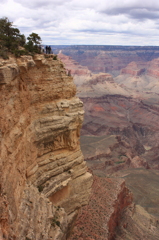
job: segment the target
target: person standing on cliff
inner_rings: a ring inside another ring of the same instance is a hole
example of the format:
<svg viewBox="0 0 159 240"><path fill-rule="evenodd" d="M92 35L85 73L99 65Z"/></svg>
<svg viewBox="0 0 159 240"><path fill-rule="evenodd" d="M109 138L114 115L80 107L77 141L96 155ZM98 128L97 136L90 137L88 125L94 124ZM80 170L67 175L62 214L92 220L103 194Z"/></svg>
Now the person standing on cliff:
<svg viewBox="0 0 159 240"><path fill-rule="evenodd" d="M48 54L48 46L45 47L46 54Z"/></svg>
<svg viewBox="0 0 159 240"><path fill-rule="evenodd" d="M48 49L48 53L51 54L51 46L49 46Z"/></svg>

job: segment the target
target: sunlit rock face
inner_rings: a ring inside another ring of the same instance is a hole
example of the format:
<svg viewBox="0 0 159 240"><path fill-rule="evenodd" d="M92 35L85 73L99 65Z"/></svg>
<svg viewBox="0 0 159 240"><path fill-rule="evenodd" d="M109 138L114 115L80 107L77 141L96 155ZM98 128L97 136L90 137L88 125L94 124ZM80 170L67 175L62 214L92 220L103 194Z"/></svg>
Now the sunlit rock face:
<svg viewBox="0 0 159 240"><path fill-rule="evenodd" d="M53 56L36 55L32 58L31 56L24 56L18 59L12 58L8 60L0 60L0 151L0 194L0 239L15 239L19 240L34 239L66 239L79 208L83 205L87 204L92 182L92 178L91 174L87 172L87 167L80 149L79 140L80 130L83 120L83 103L75 96L76 90L72 77L68 75L60 60L53 60Z"/></svg>

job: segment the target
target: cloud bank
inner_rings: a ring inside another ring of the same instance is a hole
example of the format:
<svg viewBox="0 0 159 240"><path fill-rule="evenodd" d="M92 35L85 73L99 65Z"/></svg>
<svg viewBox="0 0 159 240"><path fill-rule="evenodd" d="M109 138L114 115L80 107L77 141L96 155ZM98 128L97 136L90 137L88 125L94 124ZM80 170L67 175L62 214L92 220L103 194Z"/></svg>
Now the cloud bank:
<svg viewBox="0 0 159 240"><path fill-rule="evenodd" d="M30 1L26 0L1 0L0 4L1 12L1 17L7 16L11 22L12 20L16 26L27 36L32 32L38 33L41 37L44 44L48 44L67 45L76 44L119 45L159 45L159 3L155 0L148 1L148 0L143 1L135 0L125 0L121 1L117 0L62 0L34 0Z"/></svg>

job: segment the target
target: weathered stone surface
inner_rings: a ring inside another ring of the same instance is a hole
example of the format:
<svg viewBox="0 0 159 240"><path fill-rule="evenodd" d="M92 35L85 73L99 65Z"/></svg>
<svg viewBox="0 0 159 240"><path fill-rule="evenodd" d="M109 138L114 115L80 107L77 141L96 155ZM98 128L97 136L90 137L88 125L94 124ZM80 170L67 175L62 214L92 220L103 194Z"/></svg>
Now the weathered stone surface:
<svg viewBox="0 0 159 240"><path fill-rule="evenodd" d="M145 70L145 68L138 63L134 62L132 62L128 64L126 68L121 69L121 74L129 74L135 76L140 76ZM141 64L141 65L145 65L143 64Z"/></svg>
<svg viewBox="0 0 159 240"><path fill-rule="evenodd" d="M14 81L15 76L16 78L19 73L19 70L16 64L9 64L3 67L0 67L0 85L7 84L9 84L13 79Z"/></svg>
<svg viewBox="0 0 159 240"><path fill-rule="evenodd" d="M1 113L0 118L0 171L1 175L0 184L0 204L1 208L0 223L0 233L1 239L15 239L19 240L32 239L36 240L43 239L65 239L68 231L80 207L88 202L89 193L91 188L92 180L91 174L87 172L87 167L80 149L79 142L80 129L83 121L83 103L75 96L76 90L72 77L67 75L62 63L60 60L53 60L51 56L37 55L33 57L27 56L2 62L0 70L2 76L1 80L0 109Z"/></svg>
<svg viewBox="0 0 159 240"><path fill-rule="evenodd" d="M88 206L82 208L76 222L75 227L73 233L68 240L77 240L75 239L81 240L85 239L90 240L100 239L101 240L113 240L115 236L115 228L119 225L120 221L120 217L121 217L124 209L132 203L132 195L125 185L124 180L120 179L100 178L94 175L94 182L93 182L91 198Z"/></svg>
<svg viewBox="0 0 159 240"><path fill-rule="evenodd" d="M155 59L154 59L150 62L149 63L147 71L148 75L158 78L159 76L159 58Z"/></svg>

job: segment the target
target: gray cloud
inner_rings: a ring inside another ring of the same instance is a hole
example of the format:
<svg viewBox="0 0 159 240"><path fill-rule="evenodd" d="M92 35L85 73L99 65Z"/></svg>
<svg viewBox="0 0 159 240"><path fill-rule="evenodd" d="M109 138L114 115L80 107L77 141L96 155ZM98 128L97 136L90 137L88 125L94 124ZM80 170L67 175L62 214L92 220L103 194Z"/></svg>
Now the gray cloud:
<svg viewBox="0 0 159 240"><path fill-rule="evenodd" d="M42 38L44 43L49 44L113 44L120 45L118 44L137 45L149 44L151 45L158 44L159 27L159 3L155 0L140 2L137 0L123 0L122 2L118 0L49 0L31 0L33 1L23 0L1 0L0 5L3 16L7 16L27 37L30 32L37 32Z"/></svg>
<svg viewBox="0 0 159 240"><path fill-rule="evenodd" d="M111 16L120 15L125 15L131 18L139 20L152 19L157 19L159 16L159 4L157 1L153 0L149 1L150 0L146 0L141 2L134 0L128 0L120 2L120 5L118 0L113 0L107 5L99 5L98 9L101 13L105 13L107 15L113 15Z"/></svg>
<svg viewBox="0 0 159 240"><path fill-rule="evenodd" d="M34 0L30 1L26 0L16 0L14 1L24 6L25 7L29 8L33 9L31 8L36 8L38 9L43 7L45 10L45 8L49 8L50 6L55 7L57 6L67 4L65 3L72 1L70 0L64 0L66 1L62 0Z"/></svg>
<svg viewBox="0 0 159 240"><path fill-rule="evenodd" d="M143 8L115 8L113 9L112 9L108 11L104 11L105 14L110 15L124 15L122 14L126 15L131 18L139 20L151 19L155 19L159 18L159 10L157 11L156 9L154 10Z"/></svg>

